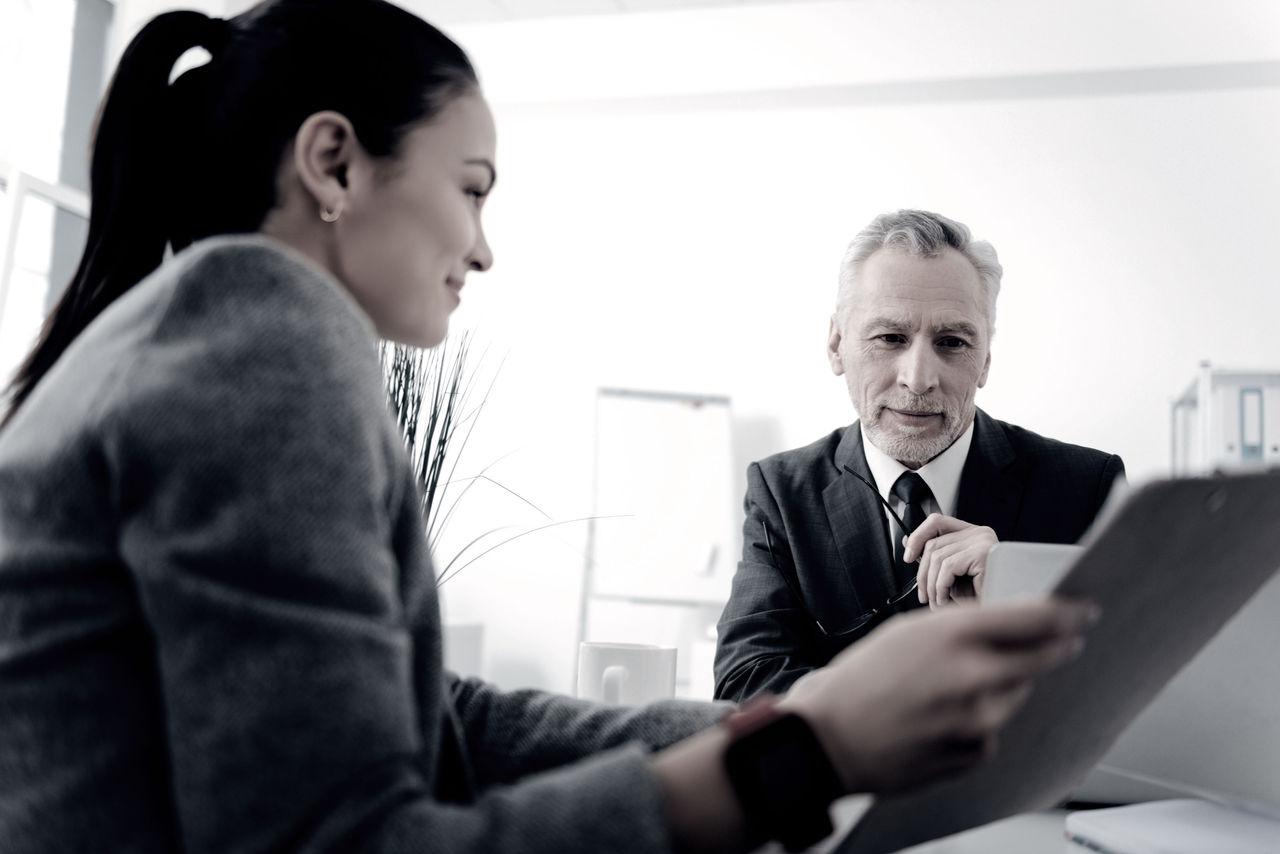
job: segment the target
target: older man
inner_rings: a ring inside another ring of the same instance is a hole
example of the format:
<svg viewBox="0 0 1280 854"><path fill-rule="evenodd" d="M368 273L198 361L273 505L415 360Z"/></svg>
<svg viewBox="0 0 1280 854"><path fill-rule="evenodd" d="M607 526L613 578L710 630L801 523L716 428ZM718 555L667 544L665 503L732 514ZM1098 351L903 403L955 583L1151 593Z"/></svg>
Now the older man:
<svg viewBox="0 0 1280 854"><path fill-rule="evenodd" d="M749 466L743 555L720 623L715 668L717 697L741 701L764 690L780 692L892 615L911 607L940 607L955 597L980 594L988 552L1000 540L1074 543L1084 533L1124 469L1118 456L1052 440L992 418L975 407L975 392L986 383L1002 267L991 244L973 239L964 225L934 213L908 210L879 216L853 240L842 263L836 311L831 320L827 349L832 372L843 377L860 420L807 446L768 457Z"/></svg>

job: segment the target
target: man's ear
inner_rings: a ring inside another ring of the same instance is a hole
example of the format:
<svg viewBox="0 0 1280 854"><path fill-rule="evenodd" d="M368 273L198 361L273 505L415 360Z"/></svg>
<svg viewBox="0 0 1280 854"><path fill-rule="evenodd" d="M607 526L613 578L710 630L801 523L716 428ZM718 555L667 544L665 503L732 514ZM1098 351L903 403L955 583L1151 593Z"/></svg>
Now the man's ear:
<svg viewBox="0 0 1280 854"><path fill-rule="evenodd" d="M844 374L844 366L839 352L842 336L837 315L833 314L830 319L829 332L827 343L827 355L832 370L835 375L839 376Z"/></svg>
<svg viewBox="0 0 1280 854"><path fill-rule="evenodd" d="M980 375L977 382L977 388L983 388L987 382L991 361L991 353L989 348L988 350L985 361Z"/></svg>
<svg viewBox="0 0 1280 854"><path fill-rule="evenodd" d="M322 111L313 114L303 121L295 137L293 159L299 181L312 198L320 211L339 216L346 205L350 168L359 148L352 124L343 114L333 111Z"/></svg>

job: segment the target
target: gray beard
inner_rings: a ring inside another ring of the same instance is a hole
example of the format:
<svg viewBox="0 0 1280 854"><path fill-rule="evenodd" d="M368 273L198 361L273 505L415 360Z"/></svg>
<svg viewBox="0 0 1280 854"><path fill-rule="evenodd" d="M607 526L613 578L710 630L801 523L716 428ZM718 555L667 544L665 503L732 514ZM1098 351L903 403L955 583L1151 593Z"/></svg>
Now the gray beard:
<svg viewBox="0 0 1280 854"><path fill-rule="evenodd" d="M869 440L883 453L905 464L923 465L946 451L964 431L959 412L946 408L942 410L943 423L941 432L933 436L913 436L899 429L887 430L881 426L880 419L884 409L879 408L873 419L864 419L863 427ZM931 402L922 399L918 401L906 401L901 404L894 402L894 408L909 410L925 410L934 408Z"/></svg>

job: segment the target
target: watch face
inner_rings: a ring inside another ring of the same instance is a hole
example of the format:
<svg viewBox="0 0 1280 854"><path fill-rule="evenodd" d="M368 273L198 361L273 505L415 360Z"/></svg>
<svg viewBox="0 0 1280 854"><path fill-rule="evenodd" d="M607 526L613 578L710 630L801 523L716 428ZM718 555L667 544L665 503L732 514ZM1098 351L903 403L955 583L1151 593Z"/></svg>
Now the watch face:
<svg viewBox="0 0 1280 854"><path fill-rule="evenodd" d="M757 730L760 738L756 746L757 774L764 778L775 780L780 786L786 786L788 782L806 778L814 772L815 760L830 765L824 754L815 756L813 751L806 749L806 736L812 738L812 732L802 719L794 715L790 715Z"/></svg>
<svg viewBox="0 0 1280 854"><path fill-rule="evenodd" d="M762 834L782 842L788 850L799 850L810 846L832 832L828 806L843 793L838 777L816 737L806 722L797 715L788 714L730 743L725 756L726 769L750 823Z"/></svg>

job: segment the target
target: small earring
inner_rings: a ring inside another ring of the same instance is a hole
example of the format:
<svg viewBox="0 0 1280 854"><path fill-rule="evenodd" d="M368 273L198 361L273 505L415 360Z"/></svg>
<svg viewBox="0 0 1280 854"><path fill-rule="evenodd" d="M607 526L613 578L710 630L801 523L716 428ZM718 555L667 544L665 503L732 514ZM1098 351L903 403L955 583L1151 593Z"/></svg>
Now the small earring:
<svg viewBox="0 0 1280 854"><path fill-rule="evenodd" d="M322 205L319 210L319 215L322 220L327 223L332 223L336 222L340 219L342 212L341 205L337 206L331 210L327 207Z"/></svg>

